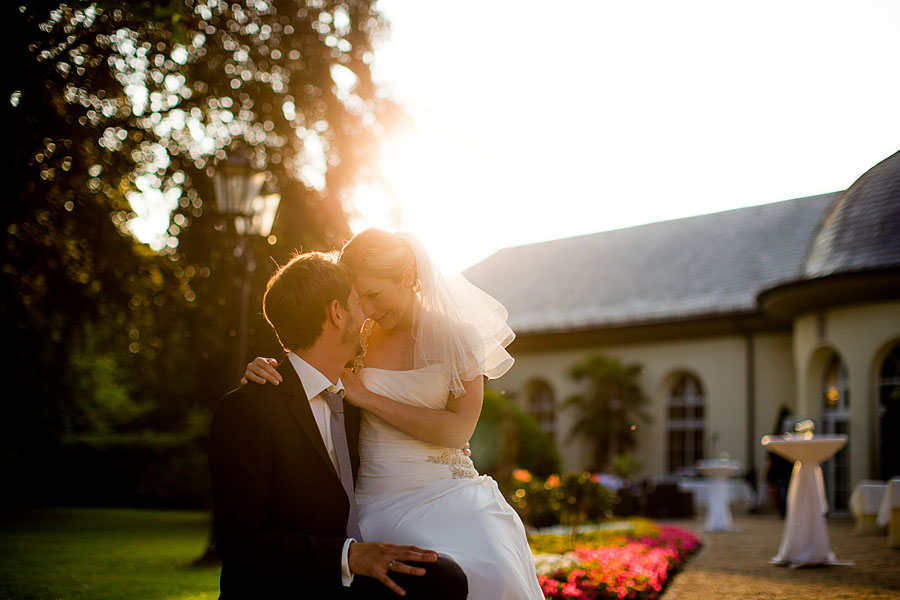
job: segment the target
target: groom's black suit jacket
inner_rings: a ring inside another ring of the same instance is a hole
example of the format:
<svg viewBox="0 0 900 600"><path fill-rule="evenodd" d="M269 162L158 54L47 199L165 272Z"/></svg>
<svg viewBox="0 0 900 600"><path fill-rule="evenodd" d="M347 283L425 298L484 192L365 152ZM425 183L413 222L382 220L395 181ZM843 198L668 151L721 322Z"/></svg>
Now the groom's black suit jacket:
<svg viewBox="0 0 900 600"><path fill-rule="evenodd" d="M350 503L329 457L300 380L286 356L278 369L284 379L280 385L248 385L231 392L220 400L211 423L209 457L213 488L217 551L222 560L221 599L226 600L239 598L324 597L342 597L350 591L341 584L340 564ZM358 450L359 410L345 402L345 423L354 477L359 466Z"/></svg>

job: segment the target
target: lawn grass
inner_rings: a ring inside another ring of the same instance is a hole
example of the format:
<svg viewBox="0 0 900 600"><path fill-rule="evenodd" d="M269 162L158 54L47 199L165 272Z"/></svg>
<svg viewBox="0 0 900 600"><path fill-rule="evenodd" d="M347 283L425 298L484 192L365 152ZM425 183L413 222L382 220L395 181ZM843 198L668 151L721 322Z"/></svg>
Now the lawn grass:
<svg viewBox="0 0 900 600"><path fill-rule="evenodd" d="M209 514L201 512L118 509L93 509L59 508L21 512L0 522L0 599L41 600L215 600L218 596L219 567L196 567L191 564L205 549L209 526Z"/></svg>

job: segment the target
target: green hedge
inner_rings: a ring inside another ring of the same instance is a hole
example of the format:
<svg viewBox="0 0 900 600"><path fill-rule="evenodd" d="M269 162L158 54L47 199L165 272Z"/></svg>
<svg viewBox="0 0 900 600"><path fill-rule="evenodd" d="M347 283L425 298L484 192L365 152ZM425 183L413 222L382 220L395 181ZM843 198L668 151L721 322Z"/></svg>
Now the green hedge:
<svg viewBox="0 0 900 600"><path fill-rule="evenodd" d="M122 436L73 440L65 444L59 460L58 475L49 503L100 506L134 506L182 508L203 508L209 505L211 493L205 441L202 437L190 435L145 433L132 436Z"/></svg>

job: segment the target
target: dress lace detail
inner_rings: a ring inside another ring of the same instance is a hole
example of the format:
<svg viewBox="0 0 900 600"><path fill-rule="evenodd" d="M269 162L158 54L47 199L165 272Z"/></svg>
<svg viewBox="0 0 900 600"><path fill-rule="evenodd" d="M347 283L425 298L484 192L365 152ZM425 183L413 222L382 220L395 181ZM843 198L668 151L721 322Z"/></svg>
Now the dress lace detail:
<svg viewBox="0 0 900 600"><path fill-rule="evenodd" d="M443 464L449 466L451 473L452 479L470 479L477 478L479 474L470 458L465 455L462 450L456 449L450 449L437 456L428 456L426 461L430 463Z"/></svg>

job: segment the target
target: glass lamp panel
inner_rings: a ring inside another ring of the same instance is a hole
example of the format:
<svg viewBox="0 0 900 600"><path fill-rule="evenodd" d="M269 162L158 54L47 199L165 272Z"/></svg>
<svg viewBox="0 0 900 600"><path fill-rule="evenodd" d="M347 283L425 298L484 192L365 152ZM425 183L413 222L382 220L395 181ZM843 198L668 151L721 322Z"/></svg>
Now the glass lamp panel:
<svg viewBox="0 0 900 600"><path fill-rule="evenodd" d="M256 208L255 203L259 193L261 190L265 180L265 172L254 172L250 177L246 177L243 189L243 193L240 197L241 214L246 215L252 218L256 216Z"/></svg>
<svg viewBox="0 0 900 600"><path fill-rule="evenodd" d="M214 179L214 186L220 211L227 215L251 215L252 204L261 189L265 179L265 173L251 170L248 166L227 163L220 166L219 170Z"/></svg>
<svg viewBox="0 0 900 600"><path fill-rule="evenodd" d="M266 196L261 197L262 201L262 206L260 211L254 211L259 217L259 229L256 233L261 236L266 237L270 235L277 215L281 199L279 194L271 194Z"/></svg>
<svg viewBox="0 0 900 600"><path fill-rule="evenodd" d="M259 234L260 226L260 216L263 206L263 202L261 196L256 196L251 198L246 215L245 232L250 235L255 235Z"/></svg>

